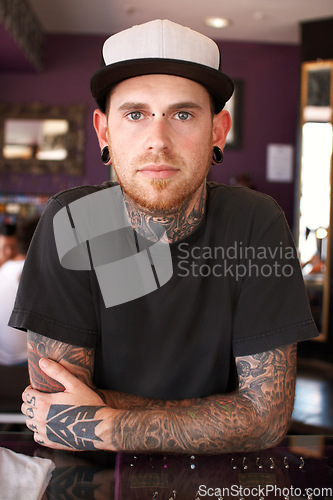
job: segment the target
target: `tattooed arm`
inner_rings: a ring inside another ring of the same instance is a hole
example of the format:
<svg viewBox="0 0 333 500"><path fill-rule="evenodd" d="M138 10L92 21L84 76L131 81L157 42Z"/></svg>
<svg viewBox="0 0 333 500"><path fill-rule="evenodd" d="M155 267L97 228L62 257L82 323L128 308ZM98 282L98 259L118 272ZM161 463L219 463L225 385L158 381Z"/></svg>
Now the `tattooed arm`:
<svg viewBox="0 0 333 500"><path fill-rule="evenodd" d="M39 360L42 358L49 358L62 364L66 369L77 377L90 387L92 387L92 378L94 363L95 350L91 348L83 348L60 342L28 330L27 338L28 346L28 361L30 381L32 387L43 392L56 392L63 391L64 387L58 382L47 376L39 366Z"/></svg>
<svg viewBox="0 0 333 500"><path fill-rule="evenodd" d="M236 362L239 379L239 388L235 393L224 395L215 395L204 398L179 402L151 401L144 410L136 409L140 405L133 400L132 409L116 411L110 419L110 428L105 427L105 421L100 427L108 437L102 439L110 442L110 449L130 451L157 452L216 453L257 450L274 446L281 440L288 428L293 407L296 369L296 344L257 354L237 358Z"/></svg>
<svg viewBox="0 0 333 500"><path fill-rule="evenodd" d="M37 411L29 425L39 429L38 438L42 435L42 442L48 446L75 449L102 449L118 451L197 453L215 453L256 450L273 446L279 442L288 428L293 405L296 362L296 346L291 345L254 355L236 358L236 363L239 376L239 389L231 394L179 401L161 401L142 398L104 390L107 402L111 407L106 407L94 392L54 363L43 369L48 374L66 386L66 394L42 395L35 390L23 395L24 400L33 397ZM22 410L27 416L30 408L28 403L23 405Z"/></svg>

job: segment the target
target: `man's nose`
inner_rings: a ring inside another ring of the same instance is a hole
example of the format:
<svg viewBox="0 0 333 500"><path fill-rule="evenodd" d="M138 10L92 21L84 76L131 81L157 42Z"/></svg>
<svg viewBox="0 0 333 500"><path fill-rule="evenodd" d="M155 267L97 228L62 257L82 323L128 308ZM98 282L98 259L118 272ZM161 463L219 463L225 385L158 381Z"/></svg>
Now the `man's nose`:
<svg viewBox="0 0 333 500"><path fill-rule="evenodd" d="M153 150L159 151L160 150L169 149L171 142L171 135L170 125L164 113L157 114L153 113L151 117L150 123L147 132L147 139L146 143L148 149Z"/></svg>

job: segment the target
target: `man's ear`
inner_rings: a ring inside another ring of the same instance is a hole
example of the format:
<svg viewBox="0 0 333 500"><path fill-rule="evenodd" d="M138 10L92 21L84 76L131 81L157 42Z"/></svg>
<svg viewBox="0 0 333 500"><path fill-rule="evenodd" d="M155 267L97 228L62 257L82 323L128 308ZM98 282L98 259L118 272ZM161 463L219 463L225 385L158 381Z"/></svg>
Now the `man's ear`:
<svg viewBox="0 0 333 500"><path fill-rule="evenodd" d="M106 115L100 110L99 109L95 109L93 115L93 125L96 132L99 143L101 149L103 149L103 147L108 145L108 132Z"/></svg>
<svg viewBox="0 0 333 500"><path fill-rule="evenodd" d="M231 127L231 117L228 111L223 109L220 113L214 115L213 120L213 145L219 147L223 150L225 143L227 135Z"/></svg>

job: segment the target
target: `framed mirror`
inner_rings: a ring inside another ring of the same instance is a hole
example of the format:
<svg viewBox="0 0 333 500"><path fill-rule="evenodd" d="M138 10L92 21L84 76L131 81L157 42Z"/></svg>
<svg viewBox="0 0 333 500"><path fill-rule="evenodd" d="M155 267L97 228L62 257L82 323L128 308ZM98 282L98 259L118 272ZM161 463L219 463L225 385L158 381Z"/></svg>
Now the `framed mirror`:
<svg viewBox="0 0 333 500"><path fill-rule="evenodd" d="M333 61L322 61L302 64L301 86L300 160L299 171L298 216L298 230L297 243L303 275L313 316L320 333L319 340L326 341L328 337L328 321L330 293L330 241L331 237L332 171L333 119Z"/></svg>
<svg viewBox="0 0 333 500"><path fill-rule="evenodd" d="M50 106L39 103L23 104L0 103L0 173L28 173L33 175L50 174L82 175L84 171L84 147L85 105L81 104L62 106Z"/></svg>

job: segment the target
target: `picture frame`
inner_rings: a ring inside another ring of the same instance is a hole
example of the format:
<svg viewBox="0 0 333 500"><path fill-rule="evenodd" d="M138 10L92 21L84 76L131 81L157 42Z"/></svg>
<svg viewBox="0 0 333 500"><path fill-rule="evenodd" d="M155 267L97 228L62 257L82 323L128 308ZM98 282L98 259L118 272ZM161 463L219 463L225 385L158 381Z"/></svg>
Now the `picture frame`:
<svg viewBox="0 0 333 500"><path fill-rule="evenodd" d="M85 126L86 104L56 105L49 105L37 102L27 103L12 103L0 102L0 173L27 173L31 175L58 174L65 174L69 176L79 176L84 174ZM51 159L40 158L34 153L34 149L38 150L38 145L26 141L26 137L30 138L36 135L36 127L42 127L43 123L54 120L67 121L67 132L62 136L52 138L61 142L61 148L67 151L65 159ZM16 142L10 145L20 144L19 140L23 135L23 146L27 145L31 152L28 156L7 157L5 153L6 141L6 133L11 123L18 124L18 132L15 138Z"/></svg>

